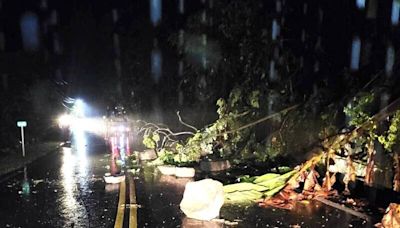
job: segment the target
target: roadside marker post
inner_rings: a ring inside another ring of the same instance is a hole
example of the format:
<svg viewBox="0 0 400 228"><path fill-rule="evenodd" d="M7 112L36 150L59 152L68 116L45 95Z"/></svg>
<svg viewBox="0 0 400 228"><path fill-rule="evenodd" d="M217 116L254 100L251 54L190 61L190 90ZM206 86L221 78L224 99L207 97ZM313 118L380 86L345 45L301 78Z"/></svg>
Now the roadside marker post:
<svg viewBox="0 0 400 228"><path fill-rule="evenodd" d="M25 121L17 121L17 126L21 128L21 135L22 151L22 156L25 157L25 152L24 137L24 129L23 131L24 127L28 126L27 125L27 122Z"/></svg>

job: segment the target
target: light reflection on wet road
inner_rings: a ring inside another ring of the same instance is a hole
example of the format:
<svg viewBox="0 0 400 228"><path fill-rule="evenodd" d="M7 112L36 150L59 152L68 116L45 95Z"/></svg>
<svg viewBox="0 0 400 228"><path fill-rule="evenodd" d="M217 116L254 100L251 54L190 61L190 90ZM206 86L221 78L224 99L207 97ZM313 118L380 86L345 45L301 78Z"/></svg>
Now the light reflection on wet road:
<svg viewBox="0 0 400 228"><path fill-rule="evenodd" d="M118 185L106 185L102 178L109 164L108 149L103 145L97 145L89 140L79 147L79 142L70 149L62 149L58 152L41 159L27 167L25 176L23 170L17 175L1 183L0 192L0 227L113 227L115 221L119 190ZM189 181L201 179L207 176L213 178L207 174L197 174L195 179L187 178L180 178L162 175L151 167L141 168L140 173L135 179L137 202L139 206L137 210L138 227L188 227L192 228L203 227L228 227L220 220L216 222L203 222L186 218L179 208L185 185ZM222 219L230 221L238 221L237 227L289 227L297 224L303 227L370 227L371 225L340 210L318 203L300 204L292 211L288 211L269 208L261 208L256 205L246 206L224 205L220 214ZM23 188L24 178L29 187ZM214 176L214 178L224 181L220 176ZM125 218L124 227L128 225Z"/></svg>
<svg viewBox="0 0 400 228"><path fill-rule="evenodd" d="M81 183L80 178L84 177L85 173L80 171L85 171L85 167L82 168L81 162L77 159L76 155L72 154L71 149L67 148L63 148L63 164L61 168L61 183L64 193L62 200L61 210L66 220L74 223L75 224L82 224L82 221L87 221L87 214L83 205L79 203L75 196L77 194L76 181L75 177L79 178L78 183ZM79 161L78 165L79 167L77 176L75 176L75 172L74 168L76 167L77 161ZM88 190L82 187L82 191L86 191Z"/></svg>
<svg viewBox="0 0 400 228"><path fill-rule="evenodd" d="M112 227L114 223L118 197L118 186L106 186L102 177L109 170L105 167L109 164L108 149L96 138L86 138L86 134L81 134L71 148L60 148L58 152L42 158L28 166L26 170L28 189L21 186L24 179L23 170L17 175L0 183L0 227Z"/></svg>

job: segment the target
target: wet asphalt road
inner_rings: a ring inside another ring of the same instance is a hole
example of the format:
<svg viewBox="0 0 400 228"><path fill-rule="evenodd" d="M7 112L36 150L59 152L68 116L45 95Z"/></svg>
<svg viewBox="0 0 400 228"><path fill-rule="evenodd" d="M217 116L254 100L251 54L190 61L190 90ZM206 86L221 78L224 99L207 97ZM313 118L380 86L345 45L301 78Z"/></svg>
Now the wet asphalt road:
<svg viewBox="0 0 400 228"><path fill-rule="evenodd" d="M113 227L118 199L118 188L106 186L102 178L107 169L109 159L107 149L99 140L92 141L78 149L62 148L58 151L40 159L14 174L9 178L4 178L0 184L0 227Z"/></svg>
<svg viewBox="0 0 400 228"><path fill-rule="evenodd" d="M337 209L326 205L316 201L312 201L307 203L300 203L291 211L272 208L262 208L255 205L224 205L220 211L220 221L205 222L187 218L179 209L179 205L187 182L208 177L218 179L218 176L214 176L205 174L196 174L195 179L187 178L178 178L162 175L152 168L149 167L144 169L139 178L135 180L138 203L142 206L138 210L138 227L181 227L192 228L209 227L207 228L231 227L221 220L238 223L233 227L241 227L245 228L254 227L330 227L334 228L339 227L373 227L373 223L369 222Z"/></svg>
<svg viewBox="0 0 400 228"><path fill-rule="evenodd" d="M119 184L105 184L102 177L107 171L110 160L109 151L106 146L97 140L97 142L89 140L85 146L74 145L72 149L61 149L57 152L42 158L11 176L0 183L0 227L114 227L117 211L119 195ZM216 179L221 177L203 173L196 174L195 178L180 178L162 175L155 169L150 166L142 169L134 178L137 207L137 227L185 227L189 228L206 227L229 227L221 221L209 222L198 221L187 218L178 208L187 182L209 177ZM261 208L255 205L240 206L234 205L224 205L220 212L221 219L238 222L235 227L296 227L297 224L301 227L372 227L372 224L342 211L318 202L312 202L305 204L299 204L293 211L289 211L270 208ZM129 206L125 210L124 227L128 227L129 219Z"/></svg>

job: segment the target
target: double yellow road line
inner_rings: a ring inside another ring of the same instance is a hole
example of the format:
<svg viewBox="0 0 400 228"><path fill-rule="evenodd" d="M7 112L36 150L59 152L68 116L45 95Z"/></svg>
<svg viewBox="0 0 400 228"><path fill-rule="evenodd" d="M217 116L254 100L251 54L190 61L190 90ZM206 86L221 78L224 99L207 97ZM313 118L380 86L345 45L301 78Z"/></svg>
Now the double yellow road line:
<svg viewBox="0 0 400 228"><path fill-rule="evenodd" d="M126 179L128 180L129 186L129 201L130 199L129 206L129 228L137 228L137 208L136 195L134 179L133 179L132 175L126 174ZM121 228L123 227L124 215L126 206L125 201L126 203L126 180L120 183L119 200L117 210L117 214L114 226L114 228Z"/></svg>
<svg viewBox="0 0 400 228"><path fill-rule="evenodd" d="M128 175L129 189L130 189L129 193L130 199L130 211L129 224L129 228L137 228L137 206L136 195L134 179L132 175Z"/></svg>

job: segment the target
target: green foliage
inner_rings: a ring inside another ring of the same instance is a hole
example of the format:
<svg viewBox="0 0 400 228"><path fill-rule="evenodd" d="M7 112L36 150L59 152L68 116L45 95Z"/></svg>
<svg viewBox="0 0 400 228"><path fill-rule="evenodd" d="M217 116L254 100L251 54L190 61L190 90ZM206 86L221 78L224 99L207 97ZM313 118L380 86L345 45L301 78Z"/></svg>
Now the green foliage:
<svg viewBox="0 0 400 228"><path fill-rule="evenodd" d="M249 102L251 106L251 107L255 108L259 108L260 106L259 102L260 92L259 90L254 90L256 91L252 91L249 97Z"/></svg>
<svg viewBox="0 0 400 228"><path fill-rule="evenodd" d="M190 17L184 31L189 37L178 51L185 57L189 66L186 66L182 84L186 83L190 84L187 88L194 91L193 86L198 85L199 78L213 81L204 83L208 86L216 85L214 89L220 90L221 84L230 93L216 91L220 98L216 100L218 119L211 124L198 131L190 138L179 141L180 147L171 149L175 161L183 162L198 161L202 155L210 155L230 159L237 162L255 161L260 162L275 162L278 157L290 151L298 151L315 144L320 140L337 133L336 123L338 106L329 106L333 99L330 93L326 94L321 92L321 87L328 88L327 82L322 79L313 81L317 88L312 93L297 85L304 84L300 75L296 74L299 65L291 53L286 49L279 53L279 63L275 66L280 79L276 82L267 77L269 71L267 67L272 59L273 47L274 42L267 29L271 22L265 19L264 13L265 5L255 1L229 0L215 1L215 8L207 10L207 15L214 20L212 24L202 21L200 14ZM374 97L374 93L366 93L354 98L344 109L350 126L358 127L371 119L371 113L369 109ZM304 110L278 115L265 125L247 128L239 131L237 129L290 105L305 102ZM208 46L216 45L214 54L220 56L217 61L204 67L197 61L192 61L193 50L208 57L208 49L200 46L202 42L190 42L190 40L197 40L204 35ZM145 141L152 147L158 147L151 136ZM371 122L370 136L375 136L376 125ZM334 93L339 94L335 89Z"/></svg>
<svg viewBox="0 0 400 228"><path fill-rule="evenodd" d="M320 114L320 118L317 120L321 122L321 129L319 132L318 137L321 141L322 140L336 134L338 132L338 128L333 124L336 120L338 112L338 107L334 105L330 105Z"/></svg>
<svg viewBox="0 0 400 228"><path fill-rule="evenodd" d="M282 155L284 152L284 147L283 142L276 137L272 137L272 139L270 143L266 145L263 149L264 151L261 150L256 152L257 157L256 155L257 160L261 162L265 162L270 160L274 160L277 156Z"/></svg>
<svg viewBox="0 0 400 228"><path fill-rule="evenodd" d="M217 102L219 118L213 123L197 132L193 137L189 138L183 148L183 153L188 154L196 154L196 151L201 151L201 154L230 159L237 164L249 160L254 160L262 162L269 161L273 161L283 150L282 143L277 141L275 137L273 142L264 143L258 142L256 138L255 129L249 128L238 131L236 130L246 124L254 121L261 115L265 115L266 108L262 109L260 105L260 100L266 97L266 93L262 93L260 89L253 89L251 84L244 84L234 88L230 93L227 99L219 98Z"/></svg>
<svg viewBox="0 0 400 228"><path fill-rule="evenodd" d="M258 119L262 112L266 110L260 107L260 100L265 94L259 89L252 89L248 83L244 85L237 86L231 92L227 100L221 98L216 101L219 118L213 123L203 128L187 139L176 144L176 148L168 148L168 150L159 145L160 135L155 133L157 131L146 131L143 138L143 143L147 148L156 149L159 153L160 159L165 163L185 164L199 161L202 155L212 155L212 157L231 159L238 162L242 162L246 160L253 160L262 161L273 160L282 150L281 144L275 140L270 146L263 143L257 142L256 135L254 129L235 130L246 124Z"/></svg>
<svg viewBox="0 0 400 228"><path fill-rule="evenodd" d="M217 112L218 113L220 117L224 115L225 115L227 109L226 105L226 101L222 98L220 98L216 101L218 102L216 103L218 107Z"/></svg>
<svg viewBox="0 0 400 228"><path fill-rule="evenodd" d="M258 176L243 175L241 176L239 176L238 179L239 182L253 183L254 181L257 177Z"/></svg>
<svg viewBox="0 0 400 228"><path fill-rule="evenodd" d="M229 104L231 108L233 108L240 104L239 102L241 101L242 95L242 91L239 87L235 87L230 93L229 98L229 102L230 100Z"/></svg>
<svg viewBox="0 0 400 228"><path fill-rule="evenodd" d="M279 192L282 188L286 186L288 180L299 171L297 170L293 170L284 174L268 173L258 177L242 176L241 179L244 180L239 183L229 184L223 186L224 194L225 199L229 202L240 202L251 201L259 199L263 196L271 197L272 196Z"/></svg>
<svg viewBox="0 0 400 228"><path fill-rule="evenodd" d="M358 96L354 97L347 105L344 109L344 112L349 119L349 125L357 127L363 124L369 120L371 119L371 114L367 111L369 106L370 106L374 99L374 94L372 93L365 93Z"/></svg>
<svg viewBox="0 0 400 228"><path fill-rule="evenodd" d="M386 151L392 152L393 148L398 142L399 135L400 117L400 111L396 111L394 115L389 119L390 122L389 127L380 134L377 133L378 128L376 122L372 118L372 116L368 110L374 100L374 93L366 93L354 98L344 109L345 114L350 118L349 125L357 127L363 126L367 133L367 135L362 135L358 138L361 143L356 143L359 147L363 147L368 141L376 139L381 143ZM363 136L368 138L362 140Z"/></svg>
<svg viewBox="0 0 400 228"><path fill-rule="evenodd" d="M175 155L173 151L165 149L166 148L164 148L160 150L158 154L160 160L165 164L173 165L177 163L176 162L174 158Z"/></svg>
<svg viewBox="0 0 400 228"><path fill-rule="evenodd" d="M273 42L267 28L271 24L261 13L264 9L264 5L254 1L230 0L222 0L214 3L213 9L207 9L207 15L213 18L213 23L208 23L203 20L200 13L189 18L185 28L186 37L183 45L178 43L178 35L171 40L186 59L187 64L184 77L182 81L182 85L186 84L191 91L197 91L192 85L198 85L199 78L205 78L205 85L209 87L215 86L216 94L221 97L216 102L219 119L195 133L195 135L181 142L183 148L173 151L177 154L186 154L188 160L198 160L203 154L221 158L231 159L238 162L243 162L247 160L266 161L273 161L284 149L284 144L280 139L271 144L270 140L261 142L261 138L267 137L264 131L260 136L255 127L248 128L238 131L236 129L290 105L287 98L288 94L288 78L296 69L291 53L285 50L280 53L280 64L275 65L280 77L280 82L273 82L276 88L272 88L267 75L269 71L266 67L272 58L271 51ZM206 56L209 63L206 67L195 57L201 55ZM207 42L206 47L201 46L203 42L193 42L204 36ZM211 58L212 55L218 56L222 58ZM220 90L221 85L228 90ZM212 84L206 81L212 79ZM275 120L280 121L280 115ZM181 157L186 160L185 156L176 156Z"/></svg>
<svg viewBox="0 0 400 228"><path fill-rule="evenodd" d="M183 165L189 165L199 160L200 156L199 152L194 150L190 151L188 150L184 150L184 149L183 145L179 144L177 144L176 148L169 148L171 149L162 148L158 153L158 158L163 164L174 165L182 166Z"/></svg>
<svg viewBox="0 0 400 228"><path fill-rule="evenodd" d="M378 137L378 141L382 144L387 151L392 152L393 146L398 143L399 137L399 133L400 133L399 129L400 125L400 111L397 111L392 118L391 117L390 124L388 130Z"/></svg>
<svg viewBox="0 0 400 228"><path fill-rule="evenodd" d="M147 148L151 149L155 149L157 148L157 144L160 139L160 136L156 133L148 133L150 134L145 134L143 137L143 143L146 147Z"/></svg>

